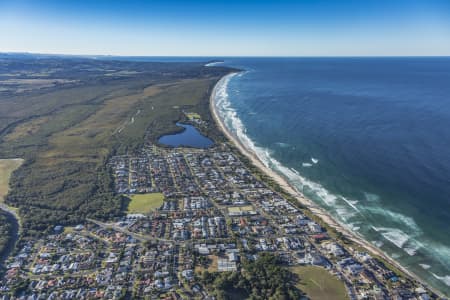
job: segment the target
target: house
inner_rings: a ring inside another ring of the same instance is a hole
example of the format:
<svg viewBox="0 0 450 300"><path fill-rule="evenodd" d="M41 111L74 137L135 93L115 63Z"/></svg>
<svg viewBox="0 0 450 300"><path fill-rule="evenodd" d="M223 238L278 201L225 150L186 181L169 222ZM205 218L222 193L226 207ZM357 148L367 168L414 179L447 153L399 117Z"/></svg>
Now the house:
<svg viewBox="0 0 450 300"><path fill-rule="evenodd" d="M312 221L309 221L308 223L308 227L311 233L321 233L322 231L322 229L320 225Z"/></svg>
<svg viewBox="0 0 450 300"><path fill-rule="evenodd" d="M209 249L207 248L209 247L204 247L202 246L198 248L198 253L201 255L209 255L210 253Z"/></svg>
<svg viewBox="0 0 450 300"><path fill-rule="evenodd" d="M233 262L237 262L238 260L238 255L234 252L230 252L229 251L228 256L229 261Z"/></svg>
<svg viewBox="0 0 450 300"><path fill-rule="evenodd" d="M62 232L64 228L64 227L60 225L56 225L54 228L54 232L57 234L63 233Z"/></svg>
<svg viewBox="0 0 450 300"><path fill-rule="evenodd" d="M360 264L356 263L348 265L343 269L353 276L355 276L359 274L363 269L363 268Z"/></svg>
<svg viewBox="0 0 450 300"><path fill-rule="evenodd" d="M316 241L314 242L319 242L325 240L329 238L327 234L323 233L319 234L316 234L311 237Z"/></svg>
<svg viewBox="0 0 450 300"><path fill-rule="evenodd" d="M182 271L182 275L187 281L188 279L188 281L193 279L194 277L194 273L192 269L186 269L188 270L184 270Z"/></svg>

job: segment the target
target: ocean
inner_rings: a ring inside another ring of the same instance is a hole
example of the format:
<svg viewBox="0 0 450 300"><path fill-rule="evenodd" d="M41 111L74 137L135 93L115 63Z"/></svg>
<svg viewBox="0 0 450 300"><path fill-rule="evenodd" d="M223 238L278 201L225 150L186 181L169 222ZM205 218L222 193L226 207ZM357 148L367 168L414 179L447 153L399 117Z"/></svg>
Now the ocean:
<svg viewBox="0 0 450 300"><path fill-rule="evenodd" d="M243 72L229 76L219 86L215 101L220 116L229 130L265 164L285 177L292 185L330 213L339 222L379 248L430 284L445 293L450 295L450 58L406 58L224 58L223 65L241 68Z"/></svg>

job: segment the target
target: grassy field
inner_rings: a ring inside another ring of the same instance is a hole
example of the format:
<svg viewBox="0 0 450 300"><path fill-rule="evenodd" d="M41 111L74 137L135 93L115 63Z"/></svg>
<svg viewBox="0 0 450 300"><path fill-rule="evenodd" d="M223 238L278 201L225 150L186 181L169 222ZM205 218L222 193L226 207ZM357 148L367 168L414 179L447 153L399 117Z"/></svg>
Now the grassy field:
<svg viewBox="0 0 450 300"><path fill-rule="evenodd" d="M7 194L9 189L9 180L11 175L13 171L19 167L22 164L23 160L19 159L0 159L0 202L4 202L4 198Z"/></svg>
<svg viewBox="0 0 450 300"><path fill-rule="evenodd" d="M128 213L147 213L160 207L163 203L164 197L162 193L151 193L147 194L138 194L131 196L131 200L128 206Z"/></svg>
<svg viewBox="0 0 450 300"><path fill-rule="evenodd" d="M295 273L299 276L300 280L297 286L299 289L306 293L309 298L313 300L347 300L349 299L343 282L336 277L330 274L326 269L313 266L300 266L291 268L291 271Z"/></svg>
<svg viewBox="0 0 450 300"><path fill-rule="evenodd" d="M246 205L248 206L244 206L230 207L228 209L229 213L246 212L254 210L252 206L250 205Z"/></svg>

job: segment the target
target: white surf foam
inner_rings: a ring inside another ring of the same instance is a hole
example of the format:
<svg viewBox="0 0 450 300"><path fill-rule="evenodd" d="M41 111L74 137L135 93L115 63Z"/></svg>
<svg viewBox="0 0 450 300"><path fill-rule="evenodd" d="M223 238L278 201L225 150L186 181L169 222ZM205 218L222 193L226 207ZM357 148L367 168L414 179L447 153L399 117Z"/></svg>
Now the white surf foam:
<svg viewBox="0 0 450 300"><path fill-rule="evenodd" d="M286 148L290 146L290 144L282 142L276 142L275 144L280 147L282 148Z"/></svg>
<svg viewBox="0 0 450 300"><path fill-rule="evenodd" d="M353 218L356 214L356 213L343 206L337 206L335 210L338 215L345 223L349 222L351 218ZM352 226L351 222L347 225Z"/></svg>
<svg viewBox="0 0 450 300"><path fill-rule="evenodd" d="M369 202L377 202L381 199L380 198L378 195L372 193L368 193L366 192L364 193L365 199Z"/></svg>
<svg viewBox="0 0 450 300"><path fill-rule="evenodd" d="M385 244L381 241L374 240L376 241L372 241L371 243L377 247L380 248Z"/></svg>
<svg viewBox="0 0 450 300"><path fill-rule="evenodd" d="M405 231L398 228L384 227L380 227L372 226L372 229L380 233L382 237L401 249L410 256L416 255L419 249L424 249L424 244L417 239L418 234L421 231L412 231L412 233L405 232ZM429 251L425 249L425 251Z"/></svg>
<svg viewBox="0 0 450 300"><path fill-rule="evenodd" d="M269 150L258 146L246 135L246 129L242 122L238 117L237 113L232 107L228 99L227 87L232 77L231 76L224 79L222 83L218 88L215 101L219 112L221 113L221 117L228 128L239 140L246 147L256 154L260 161L266 166L284 175L297 190L301 192L308 190L312 192L320 198L325 205L336 212L337 217L341 222L341 224L351 230L357 231L361 227L349 222L350 219L355 216L355 211L358 212L356 205L358 201L351 201L347 199L343 199L346 206L341 203L337 203L340 198L332 194L320 184L311 181L301 176L297 170L283 166L280 162L273 158ZM308 163L303 163L302 167L310 167L314 164ZM312 163L318 163L318 159L312 158ZM353 211L349 210L350 207Z"/></svg>
<svg viewBox="0 0 450 300"><path fill-rule="evenodd" d="M285 167L278 161L271 156L271 152L267 149L258 146L250 139L246 133L246 129L229 100L229 95L227 90L229 83L234 76L237 76L236 73L225 76L219 83L215 95L215 105L224 123L231 132L246 147L255 154L264 165L284 175L300 192L311 191L321 199L324 204L335 211L339 210L340 219L345 223L349 218L354 216L346 207L346 206L358 212L358 208L356 207L357 201L351 201L345 198L342 199L346 205L344 207L343 203L338 204L338 197L332 194L320 184L309 180L300 175L295 169ZM312 163L303 163L302 167L310 167L319 162L319 160L312 157L311 160ZM237 73L240 74L244 75L246 73Z"/></svg>
<svg viewBox="0 0 450 300"><path fill-rule="evenodd" d="M420 248L419 247L415 247L414 246L410 247L404 247L403 249L408 255L413 256L418 252L416 251Z"/></svg>
<svg viewBox="0 0 450 300"><path fill-rule="evenodd" d="M203 65L206 67L210 67L215 66L219 64L221 64L224 62L213 62Z"/></svg>
<svg viewBox="0 0 450 300"><path fill-rule="evenodd" d="M398 224L401 228L405 227L411 234L417 235L422 232L420 228L414 220L414 219L410 217L397 212L391 211L381 206L366 206L364 209L371 214L380 216L385 218L387 222L391 222Z"/></svg>
<svg viewBox="0 0 450 300"><path fill-rule="evenodd" d="M289 169L297 175L299 175L299 172L293 168L291 168Z"/></svg>
<svg viewBox="0 0 450 300"><path fill-rule="evenodd" d="M380 233L384 238L396 246L401 249L406 243L409 239L410 238L408 234L397 228L378 227L372 226L372 227L375 231Z"/></svg>
<svg viewBox="0 0 450 300"><path fill-rule="evenodd" d="M312 192L332 211L343 226L355 231L360 229L360 224L356 224L350 220L358 213L362 215L376 215L384 217L386 221L381 221L381 226L372 228L380 233L383 238L404 251L409 255L415 255L418 250L422 245L414 238L423 232L412 218L397 212L394 212L378 205L380 198L377 194L365 193L365 201L360 203L356 200L350 200L344 197L333 195L319 183L313 182L300 175L297 170L283 166L281 163L271 156L271 150L256 145L254 141L246 134L246 129L230 101L227 89L230 81L235 76L242 76L246 73L237 73L226 76L218 85L215 96L215 101L216 108L229 131L248 149L256 155L263 164L286 177L289 181L299 192L303 192L307 191ZM310 167L319 162L316 158L311 158L312 163L308 162L303 163L301 167ZM382 247L384 242L375 240L374 244L378 247ZM398 226L392 226L390 225L398 224Z"/></svg>
<svg viewBox="0 0 450 300"><path fill-rule="evenodd" d="M443 266L447 269L450 269L450 248L440 243L437 243L433 241L424 241L424 243L428 246L424 248L424 251L428 252L431 257L432 257L436 260Z"/></svg>
<svg viewBox="0 0 450 300"><path fill-rule="evenodd" d="M431 268L431 266L427 264L419 264L419 266L425 270L427 270Z"/></svg>
<svg viewBox="0 0 450 300"><path fill-rule="evenodd" d="M443 276L439 276L434 273L431 274L437 279L443 282L445 285L450 286L450 275Z"/></svg>
<svg viewBox="0 0 450 300"><path fill-rule="evenodd" d="M355 200L353 201L351 201L346 198L341 196L340 198L352 208L356 211L359 212L359 210L356 206L356 204L359 202Z"/></svg>
<svg viewBox="0 0 450 300"><path fill-rule="evenodd" d="M360 230L360 226L357 225L359 224L353 223L348 223L348 226L347 226L350 230L354 231L358 231Z"/></svg>
<svg viewBox="0 0 450 300"><path fill-rule="evenodd" d="M410 238L410 239L408 243L404 248L404 251L410 255L410 256L414 256L420 249L421 251L429 247L425 247L424 243L423 243L416 238L418 237L413 237L415 238Z"/></svg>

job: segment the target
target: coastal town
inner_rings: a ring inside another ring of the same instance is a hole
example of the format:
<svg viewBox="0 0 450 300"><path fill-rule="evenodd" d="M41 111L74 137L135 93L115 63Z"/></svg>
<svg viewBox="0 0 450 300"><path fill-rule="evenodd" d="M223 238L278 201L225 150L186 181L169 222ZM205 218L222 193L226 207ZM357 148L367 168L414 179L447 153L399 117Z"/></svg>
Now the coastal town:
<svg viewBox="0 0 450 300"><path fill-rule="evenodd" d="M450 300L450 0L342 0L338 1L278 0L250 1L234 0L0 0L0 217L0 300L191 300Z"/></svg>
<svg viewBox="0 0 450 300"><path fill-rule="evenodd" d="M113 177L116 193L130 199L128 213L122 217L108 221L92 219L72 227L55 226L52 233L39 239L22 241L17 250L5 263L5 272L0 282L0 299L14 299L16 294L18 299L122 299L126 298L165 299L215 299L213 291L201 278L213 273L240 272L244 261L255 261L264 253L271 253L280 259L282 265L290 269L311 266L336 278L345 286L347 299L434 299L438 297L419 283L393 270L381 259L352 244L348 244L326 228L304 208L271 187L250 170L227 143L221 143L209 148L166 148L148 142L141 150L134 154L111 157L107 164Z"/></svg>

